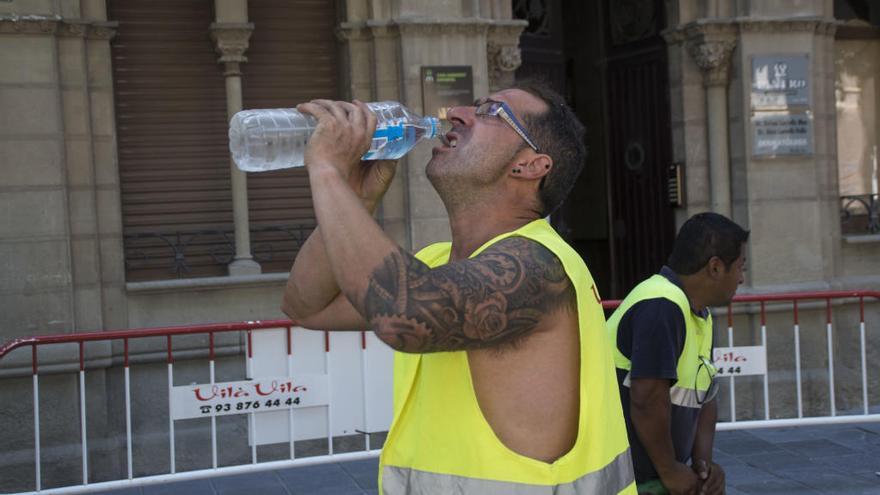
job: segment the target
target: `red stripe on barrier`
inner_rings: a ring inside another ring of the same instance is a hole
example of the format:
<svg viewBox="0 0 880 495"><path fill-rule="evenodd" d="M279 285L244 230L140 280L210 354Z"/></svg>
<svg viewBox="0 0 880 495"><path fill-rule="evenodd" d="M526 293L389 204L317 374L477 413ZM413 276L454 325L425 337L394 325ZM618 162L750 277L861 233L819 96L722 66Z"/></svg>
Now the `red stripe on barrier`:
<svg viewBox="0 0 880 495"><path fill-rule="evenodd" d="M325 352L329 352L330 350L330 338L329 333L328 331L324 331L325 339Z"/></svg>
<svg viewBox="0 0 880 495"><path fill-rule="evenodd" d="M798 302L798 301L799 300L795 299L793 301L793 308L794 324L797 325L799 324Z"/></svg>
<svg viewBox="0 0 880 495"><path fill-rule="evenodd" d="M292 329L291 325L286 327L287 333L286 331L287 339L287 353L289 356L292 355Z"/></svg>
<svg viewBox="0 0 880 495"><path fill-rule="evenodd" d="M34 375L37 375L38 366L37 363L37 344L33 344L32 347L32 371Z"/></svg>
<svg viewBox="0 0 880 495"><path fill-rule="evenodd" d="M213 332L209 332L209 358L212 362L215 358L214 334Z"/></svg>
<svg viewBox="0 0 880 495"><path fill-rule="evenodd" d="M233 322L214 324L191 325L85 332L80 333L34 336L15 339L0 346L0 359L18 347L71 343L125 339L136 339L161 336L186 335L237 331L247 331L250 339L250 331L296 325L296 321L286 320L267 320L263 321ZM798 301L824 299L858 299L860 306L860 319L864 323L864 298L872 298L880 300L880 291L854 290L852 291L823 291L788 293L739 295L734 298L733 303L761 303L763 308L764 304L770 302L784 302L793 301L796 309ZM608 300L601 303L604 309L613 310L619 306L620 300ZM329 352L329 335L325 335L325 350ZM798 323L799 314L795 313L795 323ZM762 324L766 320L762 313ZM34 362L33 366L35 370L38 364Z"/></svg>
<svg viewBox="0 0 880 495"><path fill-rule="evenodd" d="M124 338L124 367L129 367L129 340L128 338Z"/></svg>
<svg viewBox="0 0 880 495"><path fill-rule="evenodd" d="M248 350L247 354L249 359L252 358L253 351L252 338L252 334L251 330L247 330L247 346Z"/></svg>
<svg viewBox="0 0 880 495"><path fill-rule="evenodd" d="M84 342L79 342L79 361L80 371L84 371Z"/></svg>
<svg viewBox="0 0 880 495"><path fill-rule="evenodd" d="M167 340L167 363L169 364L173 363L172 344L172 338L171 334L166 336Z"/></svg>
<svg viewBox="0 0 880 495"><path fill-rule="evenodd" d="M361 331L361 343L362 349L366 350L367 342L366 337L366 333L365 331Z"/></svg>

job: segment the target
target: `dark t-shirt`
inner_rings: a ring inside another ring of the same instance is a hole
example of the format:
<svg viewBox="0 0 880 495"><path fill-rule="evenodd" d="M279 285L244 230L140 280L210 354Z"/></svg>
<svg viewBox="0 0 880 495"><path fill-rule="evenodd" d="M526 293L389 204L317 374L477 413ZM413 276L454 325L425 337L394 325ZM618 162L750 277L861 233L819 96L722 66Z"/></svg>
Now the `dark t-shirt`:
<svg viewBox="0 0 880 495"><path fill-rule="evenodd" d="M632 423L630 412L630 388L622 384L628 373L631 379L644 378L667 378L671 387L677 380L677 362L683 350L686 333L686 325L680 307L668 299L660 297L641 301L630 308L620 320L617 332L617 346L621 353L631 361L631 371L616 369L623 410L633 459L636 481L639 483L659 477L644 447L640 441ZM697 421L700 409L683 407L671 403L671 430L676 459L684 464L690 458L696 432ZM681 288L681 282L672 270L664 266L659 273ZM702 318L708 317L708 310L696 315Z"/></svg>

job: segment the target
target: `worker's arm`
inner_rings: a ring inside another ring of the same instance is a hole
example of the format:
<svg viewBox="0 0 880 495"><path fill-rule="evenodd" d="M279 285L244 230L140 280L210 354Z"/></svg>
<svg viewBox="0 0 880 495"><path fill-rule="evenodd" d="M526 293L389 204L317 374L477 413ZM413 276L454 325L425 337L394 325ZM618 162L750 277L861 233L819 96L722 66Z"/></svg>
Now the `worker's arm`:
<svg viewBox="0 0 880 495"><path fill-rule="evenodd" d="M703 405L699 415L695 440L692 452L692 468L702 480L702 492L706 495L720 495L724 493L725 475L723 469L712 461L712 454L717 418L717 400L713 399Z"/></svg>
<svg viewBox="0 0 880 495"><path fill-rule="evenodd" d="M700 486L698 476L686 465L677 461L671 435L671 407L669 391L671 380L660 378L632 378L630 390L630 412L632 421L639 439L647 452L663 484L673 495L684 494L693 495L697 494Z"/></svg>
<svg viewBox="0 0 880 495"><path fill-rule="evenodd" d="M366 329L366 323L363 318L340 294L340 288L332 272L326 250L320 221L318 227L314 230L300 249L292 267L283 296L282 309L290 318L307 327L329 330L354 329ZM372 215L386 192L396 172L396 161L380 161L362 162L358 160L358 165L352 168L347 177L347 183L368 214Z"/></svg>

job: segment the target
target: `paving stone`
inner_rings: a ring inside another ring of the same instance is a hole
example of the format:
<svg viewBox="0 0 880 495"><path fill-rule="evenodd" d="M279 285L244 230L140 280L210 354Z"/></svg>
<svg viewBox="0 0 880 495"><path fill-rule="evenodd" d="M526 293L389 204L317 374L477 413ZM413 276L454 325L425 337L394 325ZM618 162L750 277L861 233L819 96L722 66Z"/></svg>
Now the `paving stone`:
<svg viewBox="0 0 880 495"><path fill-rule="evenodd" d="M285 490L283 484L274 471L267 471L266 472L252 473L240 475L219 477L211 480L215 490L218 494L237 493L244 493L244 491L259 491L262 493L266 490L271 490L277 488L284 492Z"/></svg>
<svg viewBox="0 0 880 495"><path fill-rule="evenodd" d="M716 448L725 453L736 456L778 451L781 450L778 446L753 436L729 439L716 439Z"/></svg>
<svg viewBox="0 0 880 495"><path fill-rule="evenodd" d="M759 429L749 430L748 433L765 441L773 443L780 442L789 442L801 440L811 440L817 438L817 431L811 428L803 428L793 427L791 428L781 428Z"/></svg>
<svg viewBox="0 0 880 495"><path fill-rule="evenodd" d="M364 491L355 485L351 486L319 487L302 490L291 490L290 494L293 495L363 495Z"/></svg>
<svg viewBox="0 0 880 495"><path fill-rule="evenodd" d="M811 469L803 469L780 473L791 479L823 493L840 493L853 494L876 495L878 488L880 488L880 483L873 483L851 474L843 474L826 469L825 470Z"/></svg>
<svg viewBox="0 0 880 495"><path fill-rule="evenodd" d="M857 426L860 428L878 434L880 434L880 422L876 422L878 423L862 423Z"/></svg>
<svg viewBox="0 0 880 495"><path fill-rule="evenodd" d="M880 447L880 434L874 432L866 429L858 428L850 428L834 432L834 433L819 438L826 438L834 442L852 449L862 451L872 451Z"/></svg>
<svg viewBox="0 0 880 495"><path fill-rule="evenodd" d="M358 474L369 473L378 474L379 462L378 458L369 459L345 462L339 464L344 470L353 475Z"/></svg>
<svg viewBox="0 0 880 495"><path fill-rule="evenodd" d="M362 473L364 474L351 475L360 488L365 489L373 489L378 487L378 473Z"/></svg>
<svg viewBox="0 0 880 495"><path fill-rule="evenodd" d="M749 494L774 495L812 495L821 494L821 492L797 482L789 480L769 480L771 481L755 482L739 485L736 488L744 493Z"/></svg>
<svg viewBox="0 0 880 495"><path fill-rule="evenodd" d="M196 480L177 482L158 485L152 485L143 487L143 495L174 495L184 493L191 495L216 495L210 480L205 479Z"/></svg>
<svg viewBox="0 0 880 495"><path fill-rule="evenodd" d="M853 473L864 473L873 474L880 471L880 456L867 455L861 453L851 455L832 457L822 460L827 463L839 471ZM876 479L880 480L880 476Z"/></svg>
<svg viewBox="0 0 880 495"><path fill-rule="evenodd" d="M717 449L713 449L713 461L718 464L722 466L743 465L745 464L741 459L735 456L730 455L720 451Z"/></svg>
<svg viewBox="0 0 880 495"><path fill-rule="evenodd" d="M331 493L336 494L361 493L362 490L351 476L337 464L325 465L279 471L278 474L284 484L292 494Z"/></svg>
<svg viewBox="0 0 880 495"><path fill-rule="evenodd" d="M814 440L809 440L790 442L780 442L776 446L810 459L823 458L825 457L846 455L856 453L854 450L827 439L818 439Z"/></svg>
<svg viewBox="0 0 880 495"><path fill-rule="evenodd" d="M734 486L738 487L740 483L759 482L777 480L782 479L770 472L744 464L743 465L723 466L725 473L728 486Z"/></svg>
<svg viewBox="0 0 880 495"><path fill-rule="evenodd" d="M776 470L790 468L801 468L807 465L812 465L819 469L821 466L817 464L814 465L809 459L793 453L787 452L773 452L771 453L763 453L739 456L738 459L751 466L770 472L775 472Z"/></svg>

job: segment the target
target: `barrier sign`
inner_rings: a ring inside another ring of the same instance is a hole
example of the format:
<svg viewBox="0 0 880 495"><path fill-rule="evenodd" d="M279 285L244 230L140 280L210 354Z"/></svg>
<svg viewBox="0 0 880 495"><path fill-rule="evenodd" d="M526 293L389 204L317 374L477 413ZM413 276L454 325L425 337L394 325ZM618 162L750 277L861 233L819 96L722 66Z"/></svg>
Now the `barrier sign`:
<svg viewBox="0 0 880 495"><path fill-rule="evenodd" d="M173 387L171 395L171 415L174 420L281 410L296 408L328 405L329 401L328 375L298 375L294 378L269 378L210 384L196 384Z"/></svg>
<svg viewBox="0 0 880 495"><path fill-rule="evenodd" d="M715 347L713 355L714 364L718 371L716 377L731 376L762 375L766 374L766 351L764 346L740 346L738 347Z"/></svg>

